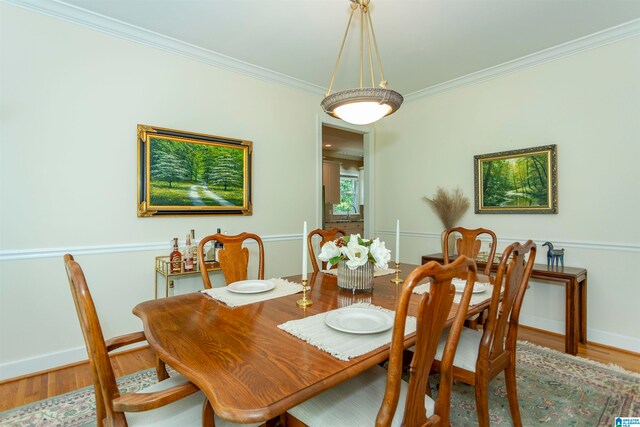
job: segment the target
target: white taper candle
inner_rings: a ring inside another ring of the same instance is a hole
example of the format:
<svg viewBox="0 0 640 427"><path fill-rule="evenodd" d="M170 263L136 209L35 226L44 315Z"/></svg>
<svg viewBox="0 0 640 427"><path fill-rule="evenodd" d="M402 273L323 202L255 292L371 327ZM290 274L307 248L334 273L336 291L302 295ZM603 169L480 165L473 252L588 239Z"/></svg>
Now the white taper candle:
<svg viewBox="0 0 640 427"><path fill-rule="evenodd" d="M305 280L307 279L307 256L308 258L306 241L307 233L307 223L308 222L304 221L303 229L302 242L302 279Z"/></svg>
<svg viewBox="0 0 640 427"><path fill-rule="evenodd" d="M400 230L399 220L398 218L396 225L396 243L395 258L395 262L398 263L399 263L399 258L400 238L400 234L399 236Z"/></svg>

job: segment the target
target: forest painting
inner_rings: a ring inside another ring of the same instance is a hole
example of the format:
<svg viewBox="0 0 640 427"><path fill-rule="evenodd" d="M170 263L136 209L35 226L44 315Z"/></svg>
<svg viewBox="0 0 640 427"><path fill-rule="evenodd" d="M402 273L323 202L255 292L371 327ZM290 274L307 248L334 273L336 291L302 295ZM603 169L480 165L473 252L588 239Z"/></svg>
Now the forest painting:
<svg viewBox="0 0 640 427"><path fill-rule="evenodd" d="M556 145L546 146L475 156L476 213L557 213L557 184Z"/></svg>
<svg viewBox="0 0 640 427"><path fill-rule="evenodd" d="M210 213L251 214L249 183L251 142L210 136L166 129L145 127L139 124L139 155L142 162L141 178L143 182L139 210L146 216L167 213L173 214L188 213Z"/></svg>

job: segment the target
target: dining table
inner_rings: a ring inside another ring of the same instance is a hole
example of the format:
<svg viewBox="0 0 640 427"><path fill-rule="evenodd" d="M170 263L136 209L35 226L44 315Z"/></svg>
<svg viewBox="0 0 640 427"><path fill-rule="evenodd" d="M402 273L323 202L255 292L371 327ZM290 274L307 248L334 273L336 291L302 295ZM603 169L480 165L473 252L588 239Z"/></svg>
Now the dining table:
<svg viewBox="0 0 640 427"><path fill-rule="evenodd" d="M203 391L216 414L223 419L239 423L262 422L275 418L300 403L388 359L390 352L390 343L348 360L342 360L277 327L286 322L327 312L356 303L367 303L394 311L403 284L397 285L391 282L393 274L375 277L373 291L369 293L355 293L338 287L336 275L320 272L309 274L307 297L314 303L306 307L300 307L295 302L301 298L301 292L250 304L233 307L200 292L189 293L140 303L134 307L133 313L141 319L148 343L161 359ZM486 300L469 307L468 316L479 313L488 307L490 295L487 291ZM410 300L409 315L416 315L420 295L414 294ZM401 264L399 277L404 279L417 265ZM404 341L405 350L415 343L415 333L408 333ZM448 324L452 323L458 307L454 302L448 317ZM288 281L300 283L301 275L286 277Z"/></svg>

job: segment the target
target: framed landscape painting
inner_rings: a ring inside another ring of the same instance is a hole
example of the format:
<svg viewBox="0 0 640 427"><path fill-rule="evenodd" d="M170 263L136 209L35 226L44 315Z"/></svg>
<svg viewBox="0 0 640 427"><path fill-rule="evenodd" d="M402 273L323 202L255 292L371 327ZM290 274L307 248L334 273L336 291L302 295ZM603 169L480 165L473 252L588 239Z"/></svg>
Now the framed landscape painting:
<svg viewBox="0 0 640 427"><path fill-rule="evenodd" d="M138 216L213 214L252 215L251 186L252 141L247 141L142 125L138 125Z"/></svg>
<svg viewBox="0 0 640 427"><path fill-rule="evenodd" d="M557 149L556 145L543 146L474 156L475 198L475 212L481 214L505 214L510 213L533 214L554 214L558 212L557 202Z"/></svg>

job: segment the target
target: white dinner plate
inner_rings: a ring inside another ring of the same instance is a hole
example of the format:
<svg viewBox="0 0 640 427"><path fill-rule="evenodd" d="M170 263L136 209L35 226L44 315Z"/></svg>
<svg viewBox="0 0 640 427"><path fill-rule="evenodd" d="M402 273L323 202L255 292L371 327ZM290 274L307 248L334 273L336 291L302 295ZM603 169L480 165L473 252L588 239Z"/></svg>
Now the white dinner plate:
<svg viewBox="0 0 640 427"><path fill-rule="evenodd" d="M242 281L234 282L226 287L227 290L234 293L249 294L265 292L271 290L275 288L275 283L270 280L244 280Z"/></svg>
<svg viewBox="0 0 640 427"><path fill-rule="evenodd" d="M456 289L456 292L463 292L466 284L466 280L457 279L453 279L452 282ZM486 291L488 283L475 282L474 285L472 293L481 293Z"/></svg>
<svg viewBox="0 0 640 427"><path fill-rule="evenodd" d="M349 307L341 309L333 310L325 315L325 323L330 327L339 331L355 334L372 334L387 331L393 326L394 318L389 314L380 310L364 308Z"/></svg>

